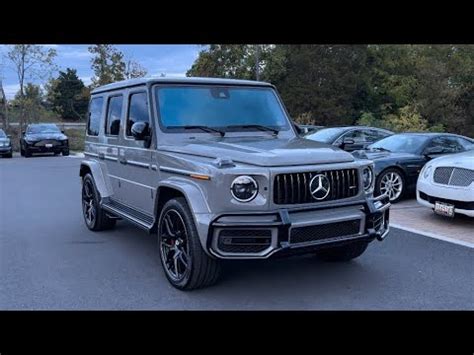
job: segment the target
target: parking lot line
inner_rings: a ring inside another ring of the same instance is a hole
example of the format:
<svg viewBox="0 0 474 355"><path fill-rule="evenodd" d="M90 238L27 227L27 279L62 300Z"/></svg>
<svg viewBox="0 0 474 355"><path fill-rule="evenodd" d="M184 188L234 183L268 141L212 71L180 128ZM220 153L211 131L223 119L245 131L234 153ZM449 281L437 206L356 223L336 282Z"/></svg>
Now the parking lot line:
<svg viewBox="0 0 474 355"><path fill-rule="evenodd" d="M436 234L424 231L419 229L407 227L396 223L390 223L390 227L391 227L407 231L413 233L422 235L428 237L444 241L474 249L474 243L472 243L465 241Z"/></svg>

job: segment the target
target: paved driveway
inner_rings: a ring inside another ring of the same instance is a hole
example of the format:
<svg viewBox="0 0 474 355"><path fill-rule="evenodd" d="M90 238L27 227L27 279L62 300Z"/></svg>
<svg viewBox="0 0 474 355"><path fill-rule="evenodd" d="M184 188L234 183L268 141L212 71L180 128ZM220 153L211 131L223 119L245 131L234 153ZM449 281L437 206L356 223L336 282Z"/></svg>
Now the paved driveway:
<svg viewBox="0 0 474 355"><path fill-rule="evenodd" d="M366 253L355 261L339 264L322 262L311 256L264 261L236 262L226 264L224 277L219 284L213 287L186 293L175 290L167 282L157 258L155 238L123 221L119 222L115 230L98 233L89 232L82 221L78 172L80 159L72 157L39 157L27 158L0 159L0 309L220 309L333 309L338 310L373 309L474 309L474 249L407 232L394 228L385 241L372 243Z"/></svg>

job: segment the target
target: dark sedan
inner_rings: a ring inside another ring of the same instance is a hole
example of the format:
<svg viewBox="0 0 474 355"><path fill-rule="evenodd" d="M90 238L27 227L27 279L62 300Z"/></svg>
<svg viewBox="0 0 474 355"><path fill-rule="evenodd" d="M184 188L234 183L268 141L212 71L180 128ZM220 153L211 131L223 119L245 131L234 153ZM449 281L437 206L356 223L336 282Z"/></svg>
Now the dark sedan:
<svg viewBox="0 0 474 355"><path fill-rule="evenodd" d="M11 158L12 156L12 149L10 137L6 135L4 131L0 128L0 156Z"/></svg>
<svg viewBox="0 0 474 355"><path fill-rule="evenodd" d="M393 132L384 129L362 126L346 126L342 127L335 127L323 128L315 132L305 135L304 138L325 143L334 145L349 152L357 150L364 149L371 144L393 134Z"/></svg>
<svg viewBox="0 0 474 355"><path fill-rule="evenodd" d="M69 155L69 146L68 137L59 129L57 125L48 123L46 124L30 124L22 134L20 142L20 151L22 156L29 157L34 153L53 153L56 155L61 153L65 156Z"/></svg>
<svg viewBox="0 0 474 355"><path fill-rule="evenodd" d="M414 192L416 188L416 184L419 173L422 168L430 159L443 155L465 151L474 148L474 139L452 134L440 133L404 133L393 135L383 139L369 146L366 150L362 150L353 152L354 157L373 160L375 164L375 172L376 176L375 189L375 195L385 194L389 196L391 202L398 202L405 194Z"/></svg>

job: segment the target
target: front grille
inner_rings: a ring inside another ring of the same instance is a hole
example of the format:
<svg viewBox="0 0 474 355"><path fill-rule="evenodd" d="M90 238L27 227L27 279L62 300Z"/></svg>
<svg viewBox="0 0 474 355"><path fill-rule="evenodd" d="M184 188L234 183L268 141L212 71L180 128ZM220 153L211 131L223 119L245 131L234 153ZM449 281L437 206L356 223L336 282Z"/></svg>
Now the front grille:
<svg viewBox="0 0 474 355"><path fill-rule="evenodd" d="M61 142L56 140L43 140L36 142L34 145L38 147L43 147L47 144L52 144L53 146L57 146L61 145Z"/></svg>
<svg viewBox="0 0 474 355"><path fill-rule="evenodd" d="M468 186L474 182L474 170L462 168L446 167L439 167L435 169L433 177L434 182L441 184L452 186Z"/></svg>
<svg viewBox="0 0 474 355"><path fill-rule="evenodd" d="M268 248L271 244L271 230L247 229L229 229L220 231L218 239L218 247L220 251L228 253L258 253Z"/></svg>
<svg viewBox="0 0 474 355"><path fill-rule="evenodd" d="M274 183L274 202L277 204L300 204L341 199L355 196L358 194L359 186L358 169L343 169L341 170L319 171L312 172L279 174L275 176ZM323 174L328 178L330 185L329 193L327 197L322 200L316 200L312 195L309 187L312 178L318 174Z"/></svg>
<svg viewBox="0 0 474 355"><path fill-rule="evenodd" d="M291 228L290 243L302 243L330 239L358 234L360 231L360 219L317 225L303 227Z"/></svg>

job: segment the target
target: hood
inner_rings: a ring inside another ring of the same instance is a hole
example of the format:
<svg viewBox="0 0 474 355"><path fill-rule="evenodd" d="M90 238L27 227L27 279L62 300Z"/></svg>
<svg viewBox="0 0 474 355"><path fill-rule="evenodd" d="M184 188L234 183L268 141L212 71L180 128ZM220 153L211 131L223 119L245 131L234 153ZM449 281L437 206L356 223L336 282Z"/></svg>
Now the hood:
<svg viewBox="0 0 474 355"><path fill-rule="evenodd" d="M332 163L351 162L355 159L348 153L336 147L322 143L300 138L288 139L253 137L244 138L242 137L203 139L186 140L182 145L163 146L159 149L180 153L195 155L211 158L230 158L235 162L267 167L280 166L289 166Z"/></svg>
<svg viewBox="0 0 474 355"><path fill-rule="evenodd" d="M474 150L465 152L456 154L452 154L433 159L429 164L436 167L439 166L450 166L469 169L474 170Z"/></svg>
<svg viewBox="0 0 474 355"><path fill-rule="evenodd" d="M59 140L63 139L67 139L67 136L59 132L60 133L56 133L46 132L44 133L28 134L25 134L25 138L35 141L39 140L48 139Z"/></svg>
<svg viewBox="0 0 474 355"><path fill-rule="evenodd" d="M413 154L411 153L405 153L389 152L383 151L363 150L352 151L353 156L359 159L367 159L375 161L379 160L390 159L403 159L417 157Z"/></svg>

